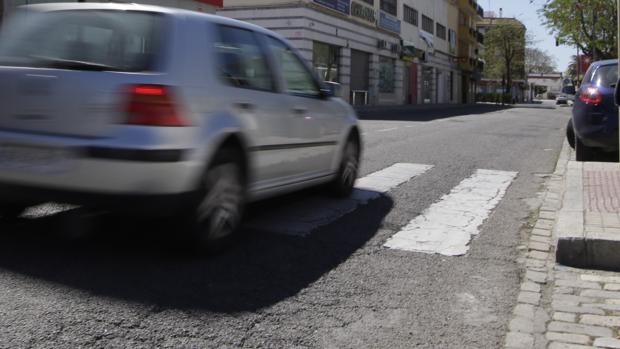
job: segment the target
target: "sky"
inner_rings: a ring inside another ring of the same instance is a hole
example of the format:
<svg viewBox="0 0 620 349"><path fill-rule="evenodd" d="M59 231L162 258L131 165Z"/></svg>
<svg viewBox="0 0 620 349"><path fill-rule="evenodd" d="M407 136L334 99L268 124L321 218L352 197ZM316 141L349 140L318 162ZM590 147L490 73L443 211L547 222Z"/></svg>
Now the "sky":
<svg viewBox="0 0 620 349"><path fill-rule="evenodd" d="M546 51L555 59L559 71L564 72L568 66L571 57L576 54L576 48L567 46L555 47L555 38L550 34L548 29L542 24L543 22L537 11L544 4L546 0L534 0L531 5L529 0L478 0L478 3L483 7L485 11L495 11L499 16L499 9L503 8L503 17L513 17L519 19L527 27L527 31L533 39L533 46Z"/></svg>

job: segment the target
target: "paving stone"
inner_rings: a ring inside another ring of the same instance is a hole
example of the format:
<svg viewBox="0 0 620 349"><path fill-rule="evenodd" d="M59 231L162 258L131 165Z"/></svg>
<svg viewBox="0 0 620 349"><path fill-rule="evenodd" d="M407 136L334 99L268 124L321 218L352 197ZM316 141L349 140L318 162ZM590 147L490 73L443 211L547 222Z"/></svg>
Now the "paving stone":
<svg viewBox="0 0 620 349"><path fill-rule="evenodd" d="M535 308L533 305L529 304L520 303L519 305L518 303L514 309L513 313L517 316L525 318L532 319L534 318Z"/></svg>
<svg viewBox="0 0 620 349"><path fill-rule="evenodd" d="M554 294L572 294L574 293L574 289L569 287L555 287L553 291Z"/></svg>
<svg viewBox="0 0 620 349"><path fill-rule="evenodd" d="M532 271L527 269L525 278L533 281L537 283L546 283L547 275L547 273Z"/></svg>
<svg viewBox="0 0 620 349"><path fill-rule="evenodd" d="M585 307L590 307L603 309L613 311L620 311L620 304L615 304L599 303L595 303L587 304L589 303L585 303L581 305ZM593 314L596 315L604 315L602 314Z"/></svg>
<svg viewBox="0 0 620 349"><path fill-rule="evenodd" d="M580 303L592 303L594 302L594 298L581 296L565 294L554 294L552 297L553 301L559 301L569 303L573 303L571 304L577 305Z"/></svg>
<svg viewBox="0 0 620 349"><path fill-rule="evenodd" d="M582 280L586 281L590 281L608 283L620 283L620 277L616 276L608 276L593 274L583 274L580 276Z"/></svg>
<svg viewBox="0 0 620 349"><path fill-rule="evenodd" d="M592 325L596 325L608 327L616 327L620 326L620 316L610 316L590 315L586 314L581 316L580 323Z"/></svg>
<svg viewBox="0 0 620 349"><path fill-rule="evenodd" d="M612 283L606 283L604 287L605 290L614 291L620 291L620 284Z"/></svg>
<svg viewBox="0 0 620 349"><path fill-rule="evenodd" d="M518 302L521 303L525 303L529 304L538 305L540 300L540 293L521 291L518 296Z"/></svg>
<svg viewBox="0 0 620 349"><path fill-rule="evenodd" d="M536 250L544 252L548 252L550 248L550 245L547 243L531 241L528 246L532 250Z"/></svg>
<svg viewBox="0 0 620 349"><path fill-rule="evenodd" d="M549 316L546 311L542 308L541 309L540 307L535 310L535 314L533 328L533 332L535 333L544 334L546 331L546 325L549 320L550 320Z"/></svg>
<svg viewBox="0 0 620 349"><path fill-rule="evenodd" d="M620 299L605 299L605 304L620 304Z"/></svg>
<svg viewBox="0 0 620 349"><path fill-rule="evenodd" d="M541 288L539 284L533 282L527 281L521 284L521 290L525 291L536 292L540 292L541 290Z"/></svg>
<svg viewBox="0 0 620 349"><path fill-rule="evenodd" d="M546 332L546 338L551 341L555 341L568 343L583 344L590 344L590 339L588 336L579 334L560 333L556 332Z"/></svg>
<svg viewBox="0 0 620 349"><path fill-rule="evenodd" d="M537 235L533 235L531 236L530 237L530 241L545 243L549 244L551 243L551 239L549 237Z"/></svg>
<svg viewBox="0 0 620 349"><path fill-rule="evenodd" d="M544 252L538 251L533 250L528 253L528 257L535 259L543 260L547 260L549 256L549 254L548 252Z"/></svg>
<svg viewBox="0 0 620 349"><path fill-rule="evenodd" d="M556 217L556 213L553 211L540 211L539 214L539 218L554 220Z"/></svg>
<svg viewBox="0 0 620 349"><path fill-rule="evenodd" d="M549 323L548 328L549 331L558 332L562 332L578 334L583 334L588 335L594 337L610 337L614 334L611 329L603 327L590 325L569 323L563 322L553 321Z"/></svg>
<svg viewBox="0 0 620 349"><path fill-rule="evenodd" d="M595 347L606 348L613 348L617 349L620 348L620 340L619 340L615 338L596 338L593 344Z"/></svg>
<svg viewBox="0 0 620 349"><path fill-rule="evenodd" d="M576 344L572 344L556 342L552 342L549 346L548 348L551 349L588 349L593 348L595 347Z"/></svg>
<svg viewBox="0 0 620 349"><path fill-rule="evenodd" d="M553 315L553 320L568 322L576 322L577 315L573 313L558 312L554 312Z"/></svg>
<svg viewBox="0 0 620 349"><path fill-rule="evenodd" d="M534 331L534 327L532 319L530 318L521 317L517 316L510 321L509 326L509 330L513 332L520 332L531 333Z"/></svg>
<svg viewBox="0 0 620 349"><path fill-rule="evenodd" d="M551 303L554 310L559 311L580 314L605 315L605 312L600 308L583 305L583 306L564 305L556 304Z"/></svg>
<svg viewBox="0 0 620 349"><path fill-rule="evenodd" d="M595 289L599 290L601 289L601 285L599 283L579 280L565 280L561 279L555 281L555 284L559 286L574 287L578 288Z"/></svg>
<svg viewBox="0 0 620 349"><path fill-rule="evenodd" d="M551 236L551 232L550 230L546 230L534 228L531 233L533 235L537 235L542 236L549 237Z"/></svg>
<svg viewBox="0 0 620 349"><path fill-rule="evenodd" d="M508 332L506 338L506 347L513 348L531 348L534 343L534 339L532 335L524 333L516 332Z"/></svg>
<svg viewBox="0 0 620 349"><path fill-rule="evenodd" d="M620 292L613 291L593 290L585 290L581 292L581 296L599 298L605 298L620 299Z"/></svg>
<svg viewBox="0 0 620 349"><path fill-rule="evenodd" d="M553 229L555 221L554 220L544 219L538 219L535 225L535 229L541 229L548 230Z"/></svg>

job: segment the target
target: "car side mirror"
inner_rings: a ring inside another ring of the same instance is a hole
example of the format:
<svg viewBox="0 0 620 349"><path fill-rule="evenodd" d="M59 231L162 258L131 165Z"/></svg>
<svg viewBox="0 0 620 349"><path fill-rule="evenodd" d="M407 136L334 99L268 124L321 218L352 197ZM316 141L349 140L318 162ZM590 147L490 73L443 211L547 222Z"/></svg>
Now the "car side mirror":
<svg viewBox="0 0 620 349"><path fill-rule="evenodd" d="M323 82L322 86L321 87L321 97L325 99L326 98L337 97L339 96L340 84L333 82Z"/></svg>
<svg viewBox="0 0 620 349"><path fill-rule="evenodd" d="M616 105L619 106L620 104L620 79L619 79L615 86L614 99Z"/></svg>

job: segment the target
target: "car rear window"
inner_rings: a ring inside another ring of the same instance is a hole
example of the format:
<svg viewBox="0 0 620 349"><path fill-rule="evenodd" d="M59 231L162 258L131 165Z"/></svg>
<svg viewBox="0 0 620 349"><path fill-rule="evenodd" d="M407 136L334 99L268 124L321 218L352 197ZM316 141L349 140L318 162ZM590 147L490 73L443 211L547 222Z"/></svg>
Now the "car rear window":
<svg viewBox="0 0 620 349"><path fill-rule="evenodd" d="M163 15L149 12L100 10L70 10L66 11L40 12L23 12L8 23L0 40L0 65L20 65L34 67L52 67L81 70L151 71L155 69L155 61L162 45L162 35Z"/></svg>
<svg viewBox="0 0 620 349"><path fill-rule="evenodd" d="M591 80L591 83L598 86L607 87L611 87L617 83L618 77L618 65L606 65L604 66L600 66L595 72Z"/></svg>

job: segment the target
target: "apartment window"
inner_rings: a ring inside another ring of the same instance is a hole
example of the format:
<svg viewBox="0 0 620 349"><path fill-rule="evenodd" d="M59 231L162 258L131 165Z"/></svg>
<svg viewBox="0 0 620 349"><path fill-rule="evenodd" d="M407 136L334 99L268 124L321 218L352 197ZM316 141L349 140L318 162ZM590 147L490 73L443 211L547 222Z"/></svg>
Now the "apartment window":
<svg viewBox="0 0 620 349"><path fill-rule="evenodd" d="M380 0L380 9L387 13L388 13L392 15L397 16L397 0Z"/></svg>
<svg viewBox="0 0 620 349"><path fill-rule="evenodd" d="M374 0L362 0L362 1L371 5L374 5Z"/></svg>
<svg viewBox="0 0 620 349"><path fill-rule="evenodd" d="M406 5L403 5L404 21L411 24L415 26L418 26L418 12L417 10Z"/></svg>
<svg viewBox="0 0 620 349"><path fill-rule="evenodd" d="M446 39L446 27L438 23L436 25L436 36L444 40Z"/></svg>
<svg viewBox="0 0 620 349"><path fill-rule="evenodd" d="M433 34L434 34L434 21L430 18L424 15L422 15L422 29L427 32Z"/></svg>

